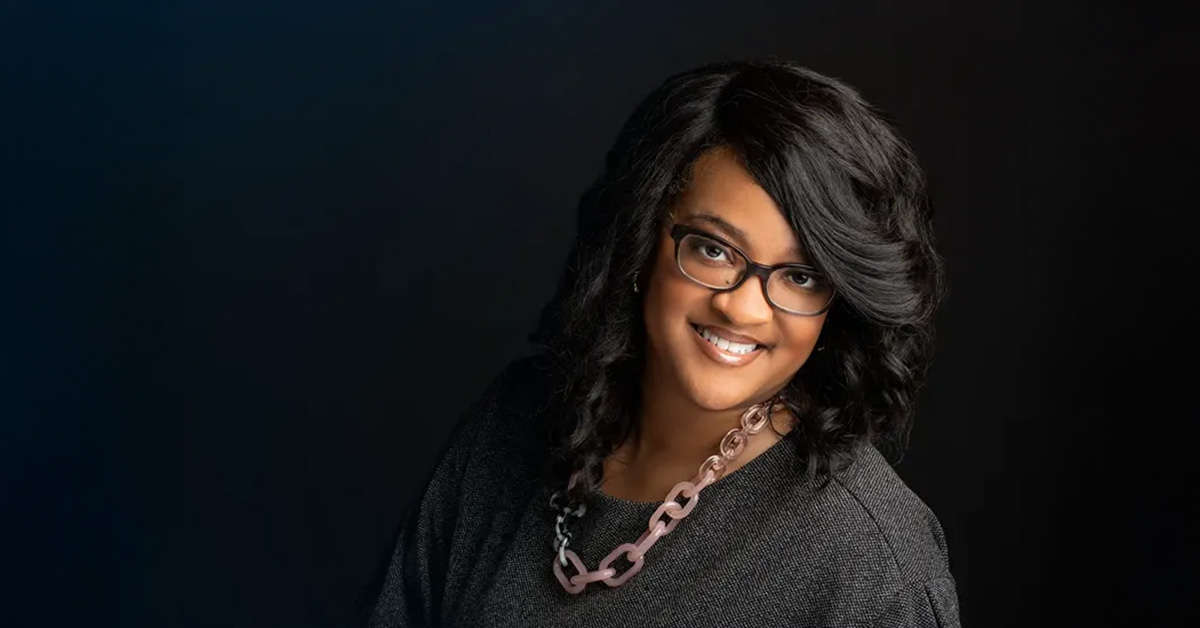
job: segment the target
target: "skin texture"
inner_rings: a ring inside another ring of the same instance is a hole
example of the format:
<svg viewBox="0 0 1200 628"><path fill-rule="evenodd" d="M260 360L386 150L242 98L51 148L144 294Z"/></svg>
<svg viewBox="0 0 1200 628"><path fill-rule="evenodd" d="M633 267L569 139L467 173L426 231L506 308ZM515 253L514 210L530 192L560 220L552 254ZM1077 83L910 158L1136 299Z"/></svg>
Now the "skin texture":
<svg viewBox="0 0 1200 628"><path fill-rule="evenodd" d="M739 246L753 261L768 265L791 262L808 263L798 239L774 201L743 168L734 152L723 147L710 150L694 163L689 187L675 199L664 223L650 276L640 280L648 342L638 430L606 459L603 493L632 501L661 501L675 483L692 478L702 460L715 453L723 434L736 427L744 410L781 390L814 352L826 315L802 316L779 311L766 301L759 278L751 277L734 292L717 293L694 282L680 272L674 257L674 244L669 232L675 222L700 228ZM770 347L752 363L738 367L723 366L703 354L692 324L719 326L754 338ZM791 418L785 412L773 414L773 426L752 437L744 452L728 466L727 476L775 443L790 428ZM700 217L704 214L719 217L744 232L744 240Z"/></svg>

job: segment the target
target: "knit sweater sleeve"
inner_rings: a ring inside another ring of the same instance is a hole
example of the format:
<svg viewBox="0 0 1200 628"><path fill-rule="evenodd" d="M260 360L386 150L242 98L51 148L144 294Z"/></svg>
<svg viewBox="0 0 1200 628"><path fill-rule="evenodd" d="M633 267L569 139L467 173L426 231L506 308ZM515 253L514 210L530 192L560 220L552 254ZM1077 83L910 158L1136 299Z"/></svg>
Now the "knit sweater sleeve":
<svg viewBox="0 0 1200 628"><path fill-rule="evenodd" d="M415 503L411 504L395 543L382 583L367 613L366 623L369 628L391 628L413 626L435 626L442 625L446 601L444 597L451 543L454 538L464 472L488 419L493 413L510 368L501 373L460 419L442 450Z"/></svg>
<svg viewBox="0 0 1200 628"><path fill-rule="evenodd" d="M909 583L897 591L889 600L872 625L876 628L960 628L958 601L954 580L950 577L941 577L922 582Z"/></svg>

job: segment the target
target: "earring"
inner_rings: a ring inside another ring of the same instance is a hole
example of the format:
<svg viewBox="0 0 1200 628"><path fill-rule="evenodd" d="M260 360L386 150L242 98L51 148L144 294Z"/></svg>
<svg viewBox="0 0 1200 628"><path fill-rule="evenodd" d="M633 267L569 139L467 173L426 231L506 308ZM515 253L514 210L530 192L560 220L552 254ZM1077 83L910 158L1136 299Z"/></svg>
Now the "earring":
<svg viewBox="0 0 1200 628"><path fill-rule="evenodd" d="M824 350L825 346L823 343L816 348L816 351L820 351Z"/></svg>
<svg viewBox="0 0 1200 628"><path fill-rule="evenodd" d="M637 282L637 278L640 271L635 271L633 278L633 291L635 294L640 292L639 287Z"/></svg>

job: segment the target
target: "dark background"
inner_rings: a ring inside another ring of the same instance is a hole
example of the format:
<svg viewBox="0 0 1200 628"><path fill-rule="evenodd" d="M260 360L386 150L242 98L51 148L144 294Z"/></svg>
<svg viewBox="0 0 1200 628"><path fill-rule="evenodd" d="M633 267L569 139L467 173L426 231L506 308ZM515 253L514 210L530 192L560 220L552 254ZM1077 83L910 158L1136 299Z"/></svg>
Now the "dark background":
<svg viewBox="0 0 1200 628"><path fill-rule="evenodd" d="M784 56L851 83L892 116L927 168L952 290L940 322L939 351L901 474L937 513L947 533L966 626L1158 625L1177 611L1195 611L1189 495L1183 426L1196 413L1177 403L1195 368L1182 345L1191 311L1195 153L1184 96L1196 84L1195 23L1178 16L1106 9L1094 3L818 2L569 3L553 1L416 6L395 2L90 2L0 6L3 189L0 238L0 481L4 625L348 626L352 606L455 420L506 362L529 351L524 341L566 258L576 199L597 172L609 143L638 100L671 73L725 57Z"/></svg>

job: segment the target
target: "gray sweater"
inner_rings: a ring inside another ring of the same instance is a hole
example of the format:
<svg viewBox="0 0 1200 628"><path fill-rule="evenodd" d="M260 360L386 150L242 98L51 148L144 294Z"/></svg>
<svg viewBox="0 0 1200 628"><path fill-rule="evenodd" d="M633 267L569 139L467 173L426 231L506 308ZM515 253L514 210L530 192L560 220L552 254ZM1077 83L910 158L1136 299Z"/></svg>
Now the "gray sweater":
<svg viewBox="0 0 1200 628"><path fill-rule="evenodd" d="M949 571L946 544L938 520L873 447L863 448L854 463L827 483L808 481L794 445L786 438L704 490L694 511L647 552L642 571L617 589L595 582L578 595L567 594L552 574L554 515L547 504L553 489L538 481L537 469L547 450L536 421L549 392L547 377L527 358L511 363L459 423L425 489L403 527L367 620L370 627L417 626L513 627L518 626L917 626L940 627L959 626L955 583ZM572 547L590 570L617 545L638 539L659 502L632 502L597 493L573 528Z"/></svg>

